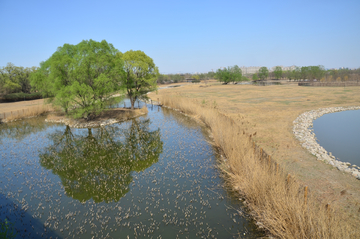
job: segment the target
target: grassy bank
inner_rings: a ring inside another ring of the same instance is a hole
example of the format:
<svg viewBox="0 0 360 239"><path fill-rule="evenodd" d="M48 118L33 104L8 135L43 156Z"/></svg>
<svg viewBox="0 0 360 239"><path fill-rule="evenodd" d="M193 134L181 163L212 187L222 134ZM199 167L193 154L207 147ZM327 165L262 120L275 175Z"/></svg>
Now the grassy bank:
<svg viewBox="0 0 360 239"><path fill-rule="evenodd" d="M48 112L50 112L54 110L51 105L35 105L37 106L32 106L25 108L12 111L6 113L2 113L2 122L9 122L25 118L38 116Z"/></svg>
<svg viewBox="0 0 360 239"><path fill-rule="evenodd" d="M335 168L316 160L315 156L311 155L306 149L302 148L292 132L293 128L293 121L301 114L308 111L321 108L344 106L360 106L360 87L300 87L296 85L261 86L241 85L208 85L208 87L194 86L186 86L169 89L159 90L158 95L149 94L155 100L166 95L177 96L189 100L193 103L205 108L214 108L236 122L246 134L251 135L255 143L262 148L288 172L310 188L312 192L318 195L318 200L324 204L330 204L332 208L337 208L344 211L360 223L360 181L347 174L343 174Z"/></svg>
<svg viewBox="0 0 360 239"><path fill-rule="evenodd" d="M251 110L248 115L239 112L236 117L223 109L234 105L230 101L218 98L227 98L239 88L233 89L226 88L221 90L214 88L201 89L193 87L160 92L155 98L159 98L162 104L181 110L201 120L210 127L213 133L215 142L224 151L227 160L224 169L234 189L244 197L256 220L273 235L280 238L357 238L359 232L355 225L358 220L337 205L324 200L319 197L319 191L311 185L308 188L297 172L292 171L282 163L285 159L280 160L272 158L274 150L263 150L269 147L259 147L255 145L261 145L262 141L257 138L259 133L263 138L264 131L260 130L265 124L256 126L248 117L258 117L263 119L271 109L268 103L266 113L262 115L258 106ZM292 91L283 94L284 88L277 88L278 92L265 92L275 87L259 87L249 86L241 89L257 91L262 91L262 97L278 93L279 97L287 97L287 93L296 98ZM270 143L280 144L277 134ZM284 109L277 108L277 113L273 106L274 114L284 113ZM268 119L267 124L275 120ZM286 127L283 131L292 131ZM251 98L251 95L241 96ZM301 106L296 109L302 111ZM305 97L305 106L308 101ZM289 140L288 144L293 145ZM256 99L247 99L251 101ZM287 120L292 122L291 118Z"/></svg>

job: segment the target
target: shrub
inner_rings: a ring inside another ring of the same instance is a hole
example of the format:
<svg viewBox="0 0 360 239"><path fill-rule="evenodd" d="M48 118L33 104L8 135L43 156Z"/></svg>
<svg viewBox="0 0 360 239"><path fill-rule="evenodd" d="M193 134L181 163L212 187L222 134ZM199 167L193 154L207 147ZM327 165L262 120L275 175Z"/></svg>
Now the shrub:
<svg viewBox="0 0 360 239"><path fill-rule="evenodd" d="M4 101L8 102L12 102L28 100L41 99L42 97L41 93L34 93L30 94L22 93L12 93L14 94L9 94L4 96Z"/></svg>

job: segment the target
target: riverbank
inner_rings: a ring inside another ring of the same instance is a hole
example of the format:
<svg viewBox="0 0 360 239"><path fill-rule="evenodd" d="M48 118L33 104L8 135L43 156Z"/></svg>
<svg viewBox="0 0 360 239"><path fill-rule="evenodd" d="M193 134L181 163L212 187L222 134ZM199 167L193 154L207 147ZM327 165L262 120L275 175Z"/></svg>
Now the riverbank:
<svg viewBox="0 0 360 239"><path fill-rule="evenodd" d="M358 237L359 233L356 228L350 225L357 225L359 221L359 181L347 174L342 173L317 159L302 147L292 133L294 119L304 112L326 106L353 105L359 102L360 88L338 89L298 87L294 85L261 87L257 86L230 86L212 85L211 87L187 86L161 91L157 94L149 95L155 99L160 98L161 104L168 105L167 99L172 97L172 108L176 108L204 121L208 125L212 124L208 118L218 113L222 115L213 128L222 128L216 136L218 143L224 150L232 172L230 178L234 189L240 192L243 197L247 199L258 220L271 234L286 238L297 237L303 237L296 234L298 230L303 230L308 220L301 222L289 215L290 211L304 218L314 217L319 225L325 223L323 230L329 226L327 216L322 217L324 211L318 212L325 208L335 215L332 219L341 218L337 225L331 225L332 230L344 231L344 226L350 226L348 231L352 234L338 236L344 238ZM278 180L274 179L272 174L263 169L262 163L256 166L246 166L242 164L253 161L257 162L264 156L269 159L272 171L281 171ZM308 197L312 197L315 215L311 216L302 214L304 210L295 205L304 205L305 189ZM293 192L296 197L290 196L282 189L289 187L285 183L293 180L297 183ZM269 226L263 216L275 215L270 222L277 222L277 225ZM283 235L285 222L293 222L289 226L290 234ZM313 238L327 238L324 235L320 236L315 233L306 236ZM278 215L269 213L268 208L271 211L275 209L286 215ZM268 190L275 191L283 196L270 195ZM260 205L264 198L263 206L254 209L251 205ZM248 189L244 188L246 184L250 185ZM207 114L203 109L210 110ZM250 137L255 147L249 141ZM262 189L264 194L260 197ZM253 169L259 166L259 170Z"/></svg>
<svg viewBox="0 0 360 239"><path fill-rule="evenodd" d="M144 115L148 112L147 107L142 108L133 110L125 108L119 108L109 109L103 112L92 120L88 121L84 119L74 119L67 117L63 114L59 113L49 114L45 121L48 122L58 123L62 123L69 126L73 128L92 128L101 127L112 124L124 121Z"/></svg>
<svg viewBox="0 0 360 239"><path fill-rule="evenodd" d="M20 119L25 118L35 117L54 110L51 105L45 105L44 100L45 99L39 99L37 100L24 101L18 102L4 103L0 103L0 123L3 122L3 123L15 121Z"/></svg>

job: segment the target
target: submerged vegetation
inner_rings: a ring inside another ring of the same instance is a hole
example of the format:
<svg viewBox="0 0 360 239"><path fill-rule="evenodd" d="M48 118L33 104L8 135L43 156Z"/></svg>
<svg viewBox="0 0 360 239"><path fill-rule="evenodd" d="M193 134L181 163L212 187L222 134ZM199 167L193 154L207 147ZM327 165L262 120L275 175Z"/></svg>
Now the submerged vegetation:
<svg viewBox="0 0 360 239"><path fill-rule="evenodd" d="M334 211L329 205L321 205L317 200L314 195L308 192L308 188L303 186L292 176L282 170L277 163L260 148L257 147L252 140L252 135L246 134L244 130L231 119L213 108L206 108L192 102L191 100L180 97L168 95L163 95L160 99L163 104L170 107L178 109L197 118L210 127L213 134L216 145L222 149L226 158L225 162L221 167L226 176L229 180L234 190L244 198L259 226L265 229L272 235L281 238L356 238L359 232L355 224L354 225L338 211Z"/></svg>
<svg viewBox="0 0 360 239"><path fill-rule="evenodd" d="M0 223L0 238L3 239L12 239L16 237L17 233L15 232L14 223L11 223L6 217L3 222L1 220Z"/></svg>

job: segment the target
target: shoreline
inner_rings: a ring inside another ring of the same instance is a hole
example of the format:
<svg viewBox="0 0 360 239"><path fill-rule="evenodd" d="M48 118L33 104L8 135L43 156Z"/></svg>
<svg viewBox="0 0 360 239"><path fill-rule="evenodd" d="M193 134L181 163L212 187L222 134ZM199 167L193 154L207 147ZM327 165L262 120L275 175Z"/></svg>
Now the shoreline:
<svg viewBox="0 0 360 239"><path fill-rule="evenodd" d="M95 117L93 120L87 121L81 118L79 119L73 119L66 116L58 112L54 112L47 114L47 119L46 117L45 122L54 123L61 123L67 125L72 128L93 128L102 127L116 123L125 121L145 115L148 111L147 108L136 109L132 110L124 108L117 108L102 112L99 116ZM5 120L0 119L0 124L5 123L9 123L26 119L31 118L37 117L42 115L45 113L41 113L41 114L12 119L12 120L5 119Z"/></svg>
<svg viewBox="0 0 360 239"><path fill-rule="evenodd" d="M147 114L148 110L145 106L144 108L132 110L121 108L117 108L102 112L101 115L90 121L86 121L83 119L73 119L63 116L49 115L45 122L58 123L62 123L72 128L93 128L102 127L116 123L126 121Z"/></svg>
<svg viewBox="0 0 360 239"><path fill-rule="evenodd" d="M67 118L66 117L57 119L45 119L45 122L54 123L61 123L66 125L72 128L95 128L102 127L113 124L125 121L145 115L147 113L143 113L141 114L140 114L122 119L111 118L104 120L99 121L79 122L79 121Z"/></svg>
<svg viewBox="0 0 360 239"><path fill-rule="evenodd" d="M257 226L264 231L269 237L290 238L296 237L301 238L327 238L331 235L335 238L352 238L356 233L355 226L351 223L345 225L341 223L348 218L346 214L340 213L331 206L331 211L328 204L319 203L318 198L312 194L308 196L309 188L291 174L285 171L279 163L253 141L252 134L245 133L244 129L231 118L220 112L215 108L209 108L199 105L186 98L164 95L160 99L163 107L170 108L183 114L200 121L208 127L214 140L214 145L221 150L221 159L218 166L224 177L225 182L232 188L245 203L250 212L251 217L255 220ZM306 218L312 218L312 220L303 221ZM327 222L329 216L333 219Z"/></svg>
<svg viewBox="0 0 360 239"><path fill-rule="evenodd" d="M313 121L318 118L326 114L344 111L353 110L360 110L360 106L352 106L348 107L338 107L322 108L315 110L308 111L301 114L293 121L293 133L296 139L299 141L300 145L313 155L319 160L331 165L341 171L350 174L354 177L360 180L360 166L353 167L351 163L339 161L332 154L328 152L321 146L316 142L316 138L315 134L312 129L310 129L313 125Z"/></svg>

